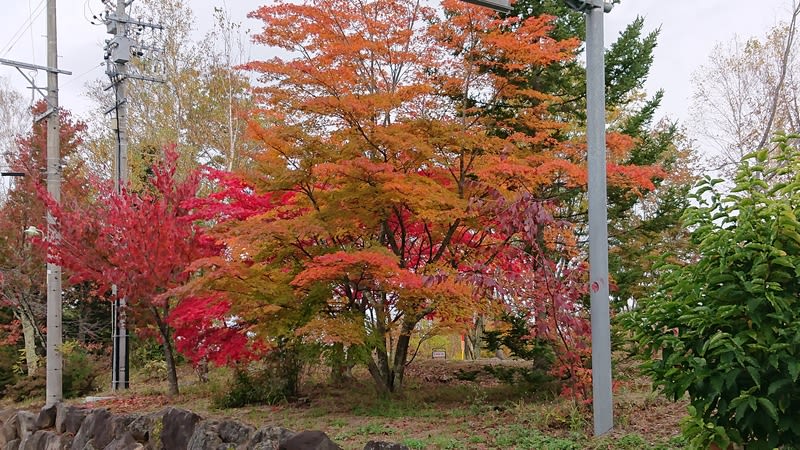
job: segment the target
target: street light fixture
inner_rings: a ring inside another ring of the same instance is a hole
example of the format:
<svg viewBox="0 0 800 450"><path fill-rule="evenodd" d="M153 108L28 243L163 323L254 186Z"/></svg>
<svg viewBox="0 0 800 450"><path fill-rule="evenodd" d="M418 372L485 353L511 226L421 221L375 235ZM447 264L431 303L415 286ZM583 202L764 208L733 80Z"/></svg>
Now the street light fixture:
<svg viewBox="0 0 800 450"><path fill-rule="evenodd" d="M602 7L604 12L607 13L611 11L613 7L613 3L600 0L565 0L566 5L572 9L579 12L586 12L592 9Z"/></svg>
<svg viewBox="0 0 800 450"><path fill-rule="evenodd" d="M461 0L465 3L473 4L491 9L498 12L504 13L508 13L512 10L509 0Z"/></svg>
<svg viewBox="0 0 800 450"><path fill-rule="evenodd" d="M613 428L613 412L608 271L607 189L606 182L605 101L605 75L603 29L603 14L610 11L614 5L603 0L564 0L568 7L586 14L586 67L587 89L588 197L588 215L591 321L593 405L594 433L601 436Z"/></svg>

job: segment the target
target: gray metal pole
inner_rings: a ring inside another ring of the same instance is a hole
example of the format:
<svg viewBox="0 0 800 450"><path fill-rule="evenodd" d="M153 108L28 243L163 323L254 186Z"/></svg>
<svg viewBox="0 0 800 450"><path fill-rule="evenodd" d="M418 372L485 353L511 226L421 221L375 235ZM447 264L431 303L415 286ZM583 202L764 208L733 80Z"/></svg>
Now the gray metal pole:
<svg viewBox="0 0 800 450"><path fill-rule="evenodd" d="M117 194L121 192L128 180L128 146L126 129L127 125L126 85L127 65L123 62L115 64L118 76L117 81L111 80L115 83L116 123L117 146L115 156L115 164L114 183ZM126 389L129 387L129 337L127 332L126 303L125 298L117 298L113 306L113 327L112 390ZM126 0L117 0L115 15L117 20L115 36L120 39L126 39L127 27ZM116 285L112 291L116 297Z"/></svg>
<svg viewBox="0 0 800 450"><path fill-rule="evenodd" d="M595 435L601 435L611 430L613 426L613 405L612 392L608 268L607 196L606 181L605 102L604 38L603 33L604 8L602 3L586 11L587 97L588 184L589 217L588 221L589 243L591 318L592 334L593 412Z"/></svg>
<svg viewBox="0 0 800 450"><path fill-rule="evenodd" d="M61 351L62 341L62 300L61 267L48 261L46 266L47 274L47 297L46 380L46 405L49 406L62 401L62 385L63 359ZM47 191L56 202L60 202L61 187L59 105L58 100L58 72L50 70L47 77L48 105L49 114L47 119L46 162ZM57 53L57 35L56 0L47 0L47 64L52 69L58 69ZM47 212L47 236L52 241L59 239L59 233L53 215Z"/></svg>

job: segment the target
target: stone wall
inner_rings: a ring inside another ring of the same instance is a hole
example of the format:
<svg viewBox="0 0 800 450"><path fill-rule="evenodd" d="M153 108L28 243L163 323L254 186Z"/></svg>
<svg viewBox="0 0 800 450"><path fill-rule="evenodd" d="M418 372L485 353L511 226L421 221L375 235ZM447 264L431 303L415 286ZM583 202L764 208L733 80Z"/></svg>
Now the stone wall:
<svg viewBox="0 0 800 450"><path fill-rule="evenodd" d="M113 414L105 409L85 409L60 403L37 412L8 410L0 412L0 450L340 450L341 448L320 431L305 431L297 433L280 427L268 426L257 428L232 420L204 419L191 411L169 407L157 412L145 414ZM409 450L406 446L392 443L371 441L365 446L364 450Z"/></svg>

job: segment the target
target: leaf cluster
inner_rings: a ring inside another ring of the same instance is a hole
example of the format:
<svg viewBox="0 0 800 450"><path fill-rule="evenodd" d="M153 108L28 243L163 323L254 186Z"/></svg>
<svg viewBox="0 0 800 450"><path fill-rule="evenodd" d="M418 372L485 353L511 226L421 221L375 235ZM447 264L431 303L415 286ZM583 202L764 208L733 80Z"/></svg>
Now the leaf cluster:
<svg viewBox="0 0 800 450"><path fill-rule="evenodd" d="M746 156L740 164L733 189L728 193L722 192L720 180L704 179L691 196L698 205L688 208L685 218L697 251L690 260L678 261L666 257L658 269L660 290L625 320L637 330L636 338L655 359L645 364L645 370L666 395L676 399L688 393L691 404L687 432L696 446L704 447L713 441L724 449L731 442L748 444L748 448L771 448L800 445L800 425L794 416L800 405L800 296L800 222L795 212L800 205L800 152L790 144L797 136L780 136L775 139L779 150L771 155L764 150Z"/></svg>

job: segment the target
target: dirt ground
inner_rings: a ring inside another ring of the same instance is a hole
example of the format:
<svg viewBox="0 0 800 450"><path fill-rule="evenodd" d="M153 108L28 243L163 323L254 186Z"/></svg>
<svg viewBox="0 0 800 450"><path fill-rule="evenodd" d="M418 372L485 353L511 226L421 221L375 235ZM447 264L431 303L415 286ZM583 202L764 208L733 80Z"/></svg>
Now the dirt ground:
<svg viewBox="0 0 800 450"><path fill-rule="evenodd" d="M649 381L639 376L631 364L615 371L615 428L606 436L592 437L591 405L581 405L558 397L556 385L510 385L491 374L499 368L527 367L530 363L524 361L489 359L475 361L417 360L409 366L403 393L390 399L380 399L376 396L366 372L356 372L356 379L344 386L332 387L320 376L312 376L300 399L271 406L256 406L222 410L213 408L211 399L227 382L221 377L204 386L192 380L191 371L182 375L182 394L174 399L163 395L166 385L152 382L135 387L129 392L92 405L105 407L117 412L150 411L169 405L191 409L206 417L235 418L255 426L276 425L295 430L322 430L344 448L361 450L366 442L373 440L400 442L414 449L667 449L684 447L680 438L680 421L686 414L686 402L673 403L652 391Z"/></svg>

